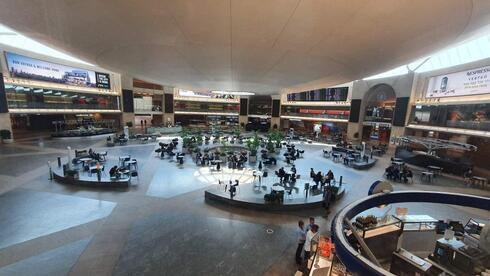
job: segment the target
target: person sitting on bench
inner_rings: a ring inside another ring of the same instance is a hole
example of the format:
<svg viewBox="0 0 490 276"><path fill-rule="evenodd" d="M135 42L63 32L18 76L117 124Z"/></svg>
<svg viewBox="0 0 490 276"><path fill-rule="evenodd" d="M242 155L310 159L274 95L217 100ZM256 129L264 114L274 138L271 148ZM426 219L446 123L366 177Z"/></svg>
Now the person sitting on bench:
<svg viewBox="0 0 490 276"><path fill-rule="evenodd" d="M113 166L110 170L109 172L110 178L114 178L117 177L118 166Z"/></svg>

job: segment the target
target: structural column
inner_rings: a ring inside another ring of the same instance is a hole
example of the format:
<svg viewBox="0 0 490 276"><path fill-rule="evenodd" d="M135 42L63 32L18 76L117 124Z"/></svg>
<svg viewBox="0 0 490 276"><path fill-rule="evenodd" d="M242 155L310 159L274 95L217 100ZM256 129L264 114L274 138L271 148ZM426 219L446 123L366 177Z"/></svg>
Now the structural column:
<svg viewBox="0 0 490 276"><path fill-rule="evenodd" d="M171 125L175 125L174 106L174 92L175 88L166 86L164 87L163 104L164 107L163 112L164 110L163 119L163 124L166 126Z"/></svg>
<svg viewBox="0 0 490 276"><path fill-rule="evenodd" d="M8 107L5 90L3 75L1 72L1 63L0 66L0 130L8 130L11 132L12 136L11 138L13 138L11 123L10 114L8 111Z"/></svg>
<svg viewBox="0 0 490 276"><path fill-rule="evenodd" d="M239 125L242 126L242 124L244 129L245 127L248 122L248 113L249 101L248 97L244 96L241 96L240 98L240 102L239 121Z"/></svg>
<svg viewBox="0 0 490 276"><path fill-rule="evenodd" d="M279 129L280 127L280 121L281 103L281 99L280 95L272 95L272 101L271 120L271 129Z"/></svg>
<svg viewBox="0 0 490 276"><path fill-rule="evenodd" d="M134 109L133 85L133 78L129 76L125 75L121 75L122 91L122 109L123 113L122 114L121 127L124 127L130 121L133 125L135 120Z"/></svg>

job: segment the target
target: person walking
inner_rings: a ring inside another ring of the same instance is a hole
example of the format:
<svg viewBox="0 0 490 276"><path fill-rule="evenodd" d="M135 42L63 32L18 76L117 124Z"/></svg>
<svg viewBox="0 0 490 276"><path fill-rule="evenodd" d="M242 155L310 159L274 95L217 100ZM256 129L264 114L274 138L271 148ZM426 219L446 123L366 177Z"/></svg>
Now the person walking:
<svg viewBox="0 0 490 276"><path fill-rule="evenodd" d="M304 226L304 222L301 220L299 220L298 223L298 228L296 229L296 233L298 245L296 251L295 258L297 266L302 264L302 261L301 254L304 247L304 245L306 238L306 232Z"/></svg>

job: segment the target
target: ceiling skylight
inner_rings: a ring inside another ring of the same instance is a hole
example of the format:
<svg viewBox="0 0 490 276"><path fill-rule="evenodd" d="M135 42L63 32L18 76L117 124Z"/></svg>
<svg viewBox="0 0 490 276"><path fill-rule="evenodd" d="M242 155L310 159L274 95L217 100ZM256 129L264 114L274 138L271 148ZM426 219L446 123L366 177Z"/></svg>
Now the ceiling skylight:
<svg viewBox="0 0 490 276"><path fill-rule="evenodd" d="M21 49L33 52L44 55L66 60L91 66L95 66L94 65L59 51L42 44L19 33L1 24L0 25L0 44L2 44Z"/></svg>
<svg viewBox="0 0 490 276"><path fill-rule="evenodd" d="M375 79L407 74L409 69L418 73L431 71L458 65L461 64L472 62L490 57L490 34L487 34L478 38L467 41L455 46L442 50L424 58L415 61L409 64L401 66L383 73L368 77L363 79L366 80Z"/></svg>

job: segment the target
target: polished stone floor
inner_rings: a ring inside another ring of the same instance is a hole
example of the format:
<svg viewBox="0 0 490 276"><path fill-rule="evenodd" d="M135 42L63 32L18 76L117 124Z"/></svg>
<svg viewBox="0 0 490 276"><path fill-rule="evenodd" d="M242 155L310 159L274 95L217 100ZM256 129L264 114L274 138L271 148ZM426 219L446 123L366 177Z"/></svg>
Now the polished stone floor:
<svg viewBox="0 0 490 276"><path fill-rule="evenodd" d="M156 143L143 144L131 143L127 146L105 147L105 139L81 139L59 140L33 138L6 145L0 145L0 275L222 275L293 275L296 268L294 261L295 240L294 231L297 220L315 216L323 234L328 232L332 215L327 216L323 209L284 213L251 211L204 203L204 190L216 187L215 179L195 165L189 155L182 166L171 160L158 158L155 154ZM62 185L49 181L47 161L55 162L57 156L67 157L67 146L76 149L92 148L109 151L109 162L117 162L119 156L128 155L138 160L139 176L127 191L92 189ZM336 177L343 176L348 189L344 197L331 208L332 214L354 200L365 197L371 183L381 178L385 167L389 164L389 154L379 160L375 167L367 171L356 171L322 157L322 145L301 144L297 146L304 149L306 157L295 162L299 173L308 177L310 168L325 171L332 169ZM438 219L452 218L465 221L470 217L482 219L490 217L489 213L481 210L433 204L403 204L411 214L428 214ZM466 187L457 179L442 177L432 184L422 183L417 173L412 184L393 183L395 190L434 190L490 196L490 192ZM270 172L286 165L281 160L276 167L269 168ZM382 214L385 209L372 209L371 213ZM273 229L272 235L267 233L266 229Z"/></svg>

